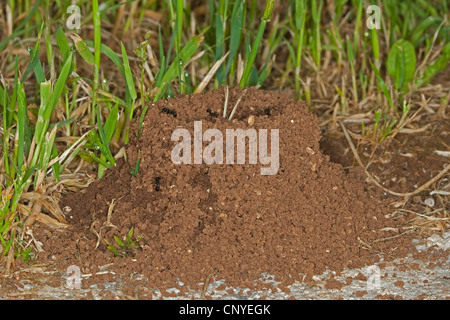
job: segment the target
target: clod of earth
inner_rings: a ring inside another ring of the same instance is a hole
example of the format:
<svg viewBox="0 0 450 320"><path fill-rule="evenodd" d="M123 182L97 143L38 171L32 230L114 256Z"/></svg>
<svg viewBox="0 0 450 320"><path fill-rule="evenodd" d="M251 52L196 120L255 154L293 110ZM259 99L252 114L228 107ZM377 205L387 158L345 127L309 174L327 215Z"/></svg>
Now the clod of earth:
<svg viewBox="0 0 450 320"><path fill-rule="evenodd" d="M221 88L207 93L182 96L150 104L140 136L133 134L127 147L128 163L123 160L102 179L91 185L85 192L67 194L59 205L72 207L71 231L63 233L55 233L49 238L38 232L46 252L40 259L55 256L63 268L72 264L80 264L93 272L110 263L114 272L126 274L137 272L147 276L150 284L159 289L174 287L178 280L189 286L204 282L206 276L217 270L216 277L226 279L227 285L238 286L252 285L262 273L271 273L286 284L324 272L327 268L335 271L372 264L379 260L378 253L385 253L385 260L407 254L411 240L398 236L399 222L386 217L392 211L382 193L364 182L365 176L361 170L352 169L348 173L339 165L331 162L319 149L320 132L317 118L308 110L304 102L291 100L286 94L258 90L250 88L242 99L232 121L211 115L222 115L226 90ZM190 164L174 164L171 160L171 150L177 142L171 141L171 133L179 127L192 131L194 121L202 121L204 130L215 128L223 132L227 129L279 129L279 155L280 166L276 175L260 175L261 164ZM140 249L134 251L133 257L117 257L107 249L106 241L113 244L115 237L122 240L131 229L138 238ZM108 203L116 200L110 223L118 227L102 229L100 245L95 249L98 238L92 229L102 225L108 217ZM229 105L234 106L242 93L242 89L229 89ZM129 170L140 158L139 171L133 177ZM136 134L139 124L135 122L131 130Z"/></svg>

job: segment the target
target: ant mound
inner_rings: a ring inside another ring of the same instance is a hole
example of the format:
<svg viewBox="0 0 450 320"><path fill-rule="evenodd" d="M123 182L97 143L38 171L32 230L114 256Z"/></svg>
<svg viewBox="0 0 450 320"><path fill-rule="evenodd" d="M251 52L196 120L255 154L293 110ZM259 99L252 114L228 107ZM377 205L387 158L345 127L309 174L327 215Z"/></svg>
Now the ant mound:
<svg viewBox="0 0 450 320"><path fill-rule="evenodd" d="M246 90L222 88L205 93L182 96L150 104L143 123L135 122L130 131L131 140L127 147L127 161L123 160L103 178L82 192L66 194L59 205L70 207L69 231L41 238L46 255L66 265L81 263L84 271L95 272L108 263L116 273L127 274L135 272L145 275L153 288L171 288L179 281L193 287L212 274L233 286L252 285L264 272L287 284L330 270L337 271L374 264L383 252L386 260L409 252L410 240L397 236L401 230L398 222L389 217L391 211L387 200L380 191L366 183L363 170L351 169L348 173L339 165L331 162L319 149L320 132L318 120L307 108L304 102L291 100L286 94L250 88Z"/></svg>

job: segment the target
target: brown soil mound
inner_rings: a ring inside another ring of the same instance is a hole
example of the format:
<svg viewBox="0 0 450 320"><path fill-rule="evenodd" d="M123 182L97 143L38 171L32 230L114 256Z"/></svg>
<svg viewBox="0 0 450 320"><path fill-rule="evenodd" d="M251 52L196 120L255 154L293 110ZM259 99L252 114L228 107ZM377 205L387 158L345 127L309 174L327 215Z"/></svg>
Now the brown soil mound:
<svg viewBox="0 0 450 320"><path fill-rule="evenodd" d="M395 222L386 216L390 211L380 192L368 189L360 170L344 171L340 165L332 163L319 150L320 131L317 118L308 111L304 103L292 100L283 94L249 88L239 105L232 124L222 118L225 95L225 88L206 93L179 97L155 103L150 106L143 125L141 137L133 137L127 149L128 161L109 171L106 177L95 183L83 193L69 194L61 201L61 207L71 206L71 230L63 234L53 232L42 239L47 258L53 256L65 266L72 264L81 265L85 272L97 272L99 267L113 262L112 270L126 275L133 271L145 274L153 288L174 287L177 279L190 286L204 281L206 276L215 272L230 285L246 286L250 284L264 272L274 274L276 278L287 283L302 279L299 274L311 276L329 269L339 271L346 267L360 267L373 264L377 257L374 253L388 253L387 258L406 253L410 246L409 240L399 237L381 241L377 240L399 235L393 231L379 230L386 227L397 227ZM202 120L203 130L217 127L225 135L226 129L279 129L279 151L280 167L276 175L260 175L260 169L268 165L254 164L239 164L174 164L171 160L171 151L178 142L171 141L172 132L179 127L186 128L193 135L194 121ZM106 249L105 238L112 245L114 235L123 238L132 227L136 236L142 236L139 249L119 250L120 258ZM242 93L241 89L229 89L228 115ZM137 158L141 158L139 170L134 178L129 172L136 166ZM106 224L112 199L111 222L116 227ZM96 249L98 234L101 240ZM137 133L137 122L132 129Z"/></svg>

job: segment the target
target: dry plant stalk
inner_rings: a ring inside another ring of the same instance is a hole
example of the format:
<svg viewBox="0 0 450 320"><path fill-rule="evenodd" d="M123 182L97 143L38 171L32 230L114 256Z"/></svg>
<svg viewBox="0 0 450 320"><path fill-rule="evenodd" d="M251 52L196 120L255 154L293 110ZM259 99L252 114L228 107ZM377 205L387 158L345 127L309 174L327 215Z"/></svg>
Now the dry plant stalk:
<svg viewBox="0 0 450 320"><path fill-rule="evenodd" d="M401 197L409 197L418 193L419 193L427 188L446 174L450 169L450 165L448 165L442 170L433 178L412 192L406 193L400 193L392 191L388 189L383 186L377 181L372 176L367 170L363 164L355 147L349 135L347 130L340 120L339 123L343 130L345 136L354 155L358 163L364 170L367 177L379 187L385 191L393 195Z"/></svg>

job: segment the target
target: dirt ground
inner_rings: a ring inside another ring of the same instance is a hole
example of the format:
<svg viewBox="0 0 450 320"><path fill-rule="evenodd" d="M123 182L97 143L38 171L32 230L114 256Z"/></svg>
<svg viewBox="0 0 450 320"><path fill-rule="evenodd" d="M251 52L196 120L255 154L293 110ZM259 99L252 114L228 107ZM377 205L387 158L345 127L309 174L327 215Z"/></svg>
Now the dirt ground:
<svg viewBox="0 0 450 320"><path fill-rule="evenodd" d="M35 238L42 242L45 252L40 253L38 261L64 272L71 265L79 266L82 274L98 274L106 270L125 277L140 273L146 280L147 288L163 290L177 287L181 296L205 282L205 278L224 279L229 287L249 287L252 291L263 290L267 285L254 280L264 274L271 274L284 288L296 282L306 283L328 270L339 274L345 269L363 268L380 262L380 257L388 262L417 252L404 225L409 214L392 216L392 199L365 181L364 173L358 168L343 169L341 165L332 162L320 149L321 136L317 119L302 102L293 101L285 94L249 89L245 93L239 89L229 90L229 110L242 97L232 124L221 118L226 94L223 88L212 92L157 102L149 108L139 137L134 136L127 150L128 158L82 193L68 194L60 201L70 223L69 231L62 233L38 226L34 232ZM262 163L250 164L247 152L246 164L176 165L170 159L171 151L177 142L171 140L172 131L179 127L186 128L194 137L194 121L202 120L203 130L214 127L225 133L229 128L279 129L279 169L276 175L260 175ZM338 162L345 163L330 147L324 147ZM130 172L139 162L139 169L133 177ZM122 246L114 239L114 235L124 240ZM87 282L94 285L97 277L93 276ZM127 241L125 237L131 230L135 233ZM134 132L139 130L136 122ZM442 257L440 263L446 263Z"/></svg>
<svg viewBox="0 0 450 320"><path fill-rule="evenodd" d="M100 300L105 299L124 300L147 299L184 299L188 300L209 299L243 300L266 299L315 299L334 299L359 300L370 299L391 300L414 299L421 300L450 299L450 280L448 272L450 265L449 256L440 250L419 259L408 258L386 263L382 262L377 264L380 269L371 269L367 267L356 269L345 269L338 275L328 271L321 275L315 276L308 282L297 282L288 286L281 285L270 275L265 275L260 278L260 288L233 287L226 284L225 280L215 276L205 289L204 283L200 283L194 288L184 288L179 286L163 290L153 288L145 276L134 274L130 276L119 275L107 270L100 271L95 275L87 273L81 273L80 289L69 287L68 278L74 274L59 270L52 264L45 264L30 266L14 273L11 277L0 277L0 299L90 299ZM378 286L368 287L370 277L379 276ZM450 234L447 234L447 245L449 245ZM430 258L436 262L426 261ZM447 261L442 263L446 256Z"/></svg>
<svg viewBox="0 0 450 320"><path fill-rule="evenodd" d="M400 288L423 286L425 280L439 282L429 293L430 297L446 298L448 287L448 254L442 250L437 253L420 254L412 243L415 237L407 227L413 211L394 214L393 198L368 182L361 168L353 168L352 158L344 139L321 138L318 120L302 102L292 100L285 94L252 89L229 89L228 111L241 99L232 124L222 118L226 89L222 88L211 92L160 101L150 107L142 126L142 134L133 138L127 149L128 158L82 193L69 193L59 202L71 226L63 233L40 226L35 227L34 234L46 252L39 253L40 270L49 277L43 277L41 286L34 283L17 293L17 297L77 298L80 292L89 293L90 298L150 298L173 297L250 298L389 298L393 297L418 298L422 289L414 289L415 294L402 294ZM171 134L177 128L186 128L194 138L194 122L202 120L203 129L216 128L225 134L226 129L279 129L279 169L276 175L260 175L262 163L250 164L248 151L245 164L236 165L222 164L202 165L173 164L170 153L177 141L171 141ZM363 275L366 267L376 265L385 282L382 290L356 290L369 279ZM64 286L70 266L80 267L83 286L78 293ZM398 178L386 161L371 165L379 172L387 171L392 183ZM433 155L434 162L426 168L432 175L445 162ZM409 187L407 174L403 182L387 186L403 192ZM23 272L10 279L17 287L22 277L31 282L30 272ZM410 165L406 156L405 165L413 178L421 164ZM11 297L6 279L0 296ZM422 205L424 199L415 197L411 204ZM440 142L436 139L429 143L436 147ZM134 123L134 133L138 132L139 123ZM348 275L351 270L357 273L355 278ZM131 229L134 235L125 239ZM124 242L119 245L114 236ZM401 269L406 260L409 266Z"/></svg>

